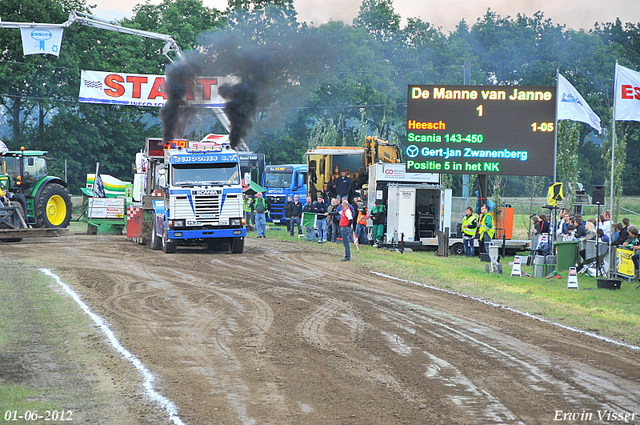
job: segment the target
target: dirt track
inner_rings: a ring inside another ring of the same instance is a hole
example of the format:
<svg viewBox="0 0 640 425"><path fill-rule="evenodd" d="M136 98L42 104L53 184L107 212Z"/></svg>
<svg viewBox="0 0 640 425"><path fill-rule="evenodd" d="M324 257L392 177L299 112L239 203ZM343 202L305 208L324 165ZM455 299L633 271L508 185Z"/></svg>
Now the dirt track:
<svg viewBox="0 0 640 425"><path fill-rule="evenodd" d="M471 300L376 276L353 261L348 266L319 246L249 238L242 256L188 247L170 256L115 236L70 236L2 246L2 261L37 259L38 267L49 268L71 286L94 311L107 320L123 345L143 362L156 377L156 390L176 404L180 418L187 424L345 424L640 423L640 352L596 340ZM124 403L122 420L104 419L100 424L129 423L156 423L167 415L153 408L138 384ZM598 411L635 414L632 421L598 420ZM111 374L131 374L127 381L140 382L132 367L109 368ZM90 349L113 350L103 341L87 345ZM573 419L592 419L553 421L570 413Z"/></svg>

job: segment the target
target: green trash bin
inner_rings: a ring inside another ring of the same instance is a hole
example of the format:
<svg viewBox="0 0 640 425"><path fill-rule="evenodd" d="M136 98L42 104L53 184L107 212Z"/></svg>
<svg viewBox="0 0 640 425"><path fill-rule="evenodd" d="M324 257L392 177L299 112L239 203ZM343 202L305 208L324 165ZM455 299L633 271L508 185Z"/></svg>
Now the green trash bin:
<svg viewBox="0 0 640 425"><path fill-rule="evenodd" d="M578 262L579 264L579 243L581 242L577 241L557 241L553 244L557 252L557 270L560 272L564 272L568 271L570 267L575 267Z"/></svg>

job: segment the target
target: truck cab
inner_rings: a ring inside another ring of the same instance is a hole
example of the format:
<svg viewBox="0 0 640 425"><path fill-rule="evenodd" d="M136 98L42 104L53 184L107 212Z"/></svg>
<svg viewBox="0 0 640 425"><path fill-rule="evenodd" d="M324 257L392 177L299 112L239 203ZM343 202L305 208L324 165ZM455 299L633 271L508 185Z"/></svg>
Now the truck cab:
<svg viewBox="0 0 640 425"><path fill-rule="evenodd" d="M303 164L287 164L285 165L270 165L265 167L263 182L263 188L266 189L265 198L270 206L270 216L267 220L276 223L285 223L284 204L286 203L288 196L298 195L302 201L305 199L307 190L307 165Z"/></svg>
<svg viewBox="0 0 640 425"><path fill-rule="evenodd" d="M240 173L239 154L226 143L211 143L205 141L188 144L186 147L176 146L164 150L164 161L155 167L157 187L164 195L159 199L154 199L153 204L155 220L152 220L151 243L152 249L162 249L168 253L174 253L178 244L207 243L212 250L217 243L229 243L232 253L242 253L244 245L245 230L242 206L242 189Z"/></svg>

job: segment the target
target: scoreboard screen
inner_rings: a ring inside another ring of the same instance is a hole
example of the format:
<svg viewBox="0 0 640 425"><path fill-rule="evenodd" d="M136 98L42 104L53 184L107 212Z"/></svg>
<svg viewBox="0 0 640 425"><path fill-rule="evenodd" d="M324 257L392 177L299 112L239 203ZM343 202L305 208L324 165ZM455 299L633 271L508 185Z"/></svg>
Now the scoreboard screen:
<svg viewBox="0 0 640 425"><path fill-rule="evenodd" d="M407 172L474 174L494 174L536 176L553 176L555 168L555 148L556 88L533 86L455 86L409 85L408 90L407 113L407 143L405 152Z"/></svg>

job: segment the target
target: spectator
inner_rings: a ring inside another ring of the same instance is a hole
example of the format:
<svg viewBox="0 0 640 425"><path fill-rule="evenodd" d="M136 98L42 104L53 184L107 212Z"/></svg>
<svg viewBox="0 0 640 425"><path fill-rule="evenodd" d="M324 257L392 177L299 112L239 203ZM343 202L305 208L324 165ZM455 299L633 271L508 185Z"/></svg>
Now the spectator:
<svg viewBox="0 0 640 425"><path fill-rule="evenodd" d="M478 230L481 252L488 253L488 248L491 241L494 235L495 231L493 222L493 218L489 212L488 204L483 204L481 207L481 215L479 220L480 224Z"/></svg>
<svg viewBox="0 0 640 425"><path fill-rule="evenodd" d="M534 224L534 234L538 236L538 240L537 244L536 249L540 255L548 255L550 250L549 240L550 224L547 220L546 215L542 214L538 216L534 216L532 220Z"/></svg>
<svg viewBox="0 0 640 425"><path fill-rule="evenodd" d="M258 233L258 238L266 238L266 217L269 213L269 206L267 202L263 197L263 193L259 192L256 195L256 199L254 209L255 211L256 229Z"/></svg>
<svg viewBox="0 0 640 425"><path fill-rule="evenodd" d="M571 224L571 218L569 214L565 213L563 217L563 219L560 224L558 233L562 238L564 241L569 240L570 234L569 227Z"/></svg>
<svg viewBox="0 0 640 425"><path fill-rule="evenodd" d="M360 244L368 244L368 239L366 235L366 226L368 217L367 210L363 202L359 199L358 207L357 212L358 210L357 216L355 232L357 238Z"/></svg>
<svg viewBox="0 0 640 425"><path fill-rule="evenodd" d="M599 242L605 243L608 245L610 244L610 240L609 236L604 233L603 229L598 229L596 230L597 240Z"/></svg>
<svg viewBox="0 0 640 425"><path fill-rule="evenodd" d="M371 211L370 215L372 220L373 226L373 232L374 246L376 247L383 242L384 231L385 217L385 209L380 200L376 198L374 206Z"/></svg>
<svg viewBox="0 0 640 425"><path fill-rule="evenodd" d="M628 231L629 227L630 219L626 217L622 219L622 228L620 229L618 237L612 243L613 246L621 246L625 244L629 236L629 232Z"/></svg>
<svg viewBox="0 0 640 425"><path fill-rule="evenodd" d="M287 198L287 201L284 205L283 209L284 213L284 217L289 233L292 234L291 225L291 211L293 203L292 198L293 197L289 195Z"/></svg>
<svg viewBox="0 0 640 425"><path fill-rule="evenodd" d="M326 206L328 206L331 198L328 189L328 185L326 184L323 185L323 190L317 195L322 197Z"/></svg>
<svg viewBox="0 0 640 425"><path fill-rule="evenodd" d="M337 243L337 239L339 235L340 227L339 225L340 217L337 211L341 208L340 201L337 197L332 199L331 214L331 224L332 230L331 241Z"/></svg>
<svg viewBox="0 0 640 425"><path fill-rule="evenodd" d="M318 195L318 200L314 206L314 211L317 215L318 243L327 243L327 223L328 209L327 205L324 201L324 198L320 195Z"/></svg>
<svg viewBox="0 0 640 425"><path fill-rule="evenodd" d="M624 248L634 251L634 253L632 256L632 260L634 264L635 274L634 272L634 277L638 278L639 276L640 264L639 266L640 253L637 252L640 250L640 242L638 229L634 226L628 226L628 232L629 236L625 244L624 243Z"/></svg>
<svg viewBox="0 0 640 425"><path fill-rule="evenodd" d="M301 224L301 219L303 207L299 200L299 195L295 194L294 197L293 203L291 206L291 214L290 235L294 237L294 228L297 223L298 229L298 235L302 235Z"/></svg>
<svg viewBox="0 0 640 425"><path fill-rule="evenodd" d="M309 226L305 227L306 231L306 241L308 242L312 241L315 242L316 240L316 232L314 227L307 227ZM303 208L303 213L314 213L314 204L312 203L312 199L309 195L306 200L306 203Z"/></svg>
<svg viewBox="0 0 640 425"><path fill-rule="evenodd" d="M341 199L348 198L352 190L352 183L350 178L346 175L346 170L342 170L340 177L336 181L336 190L338 198Z"/></svg>
<svg viewBox="0 0 640 425"><path fill-rule="evenodd" d="M621 223L614 223L612 227L611 245L613 245L616 240L618 239L620 232L623 228L623 224Z"/></svg>
<svg viewBox="0 0 640 425"><path fill-rule="evenodd" d="M583 242L589 240L595 240L597 236L597 235L594 223L590 220L586 221L585 228L587 232L585 236L579 238L579 240Z"/></svg>
<svg viewBox="0 0 640 425"><path fill-rule="evenodd" d="M575 239L579 239L585 237L587 234L587 232L581 215L576 215L574 219L574 222L576 227L575 231L574 236Z"/></svg>
<svg viewBox="0 0 640 425"><path fill-rule="evenodd" d="M598 228L602 229L604 234L606 234L611 240L611 234L612 224L609 210L605 210L603 214L600 217L600 221L599 226Z"/></svg>
<svg viewBox="0 0 640 425"><path fill-rule="evenodd" d="M245 222L246 226L250 227L251 226L255 226L254 211L254 206L255 202L254 199L245 193L243 196L243 209L245 217Z"/></svg>
<svg viewBox="0 0 640 425"><path fill-rule="evenodd" d="M331 199L335 198L337 197L336 184L336 176L332 175L330 180L328 181L327 186L327 190Z"/></svg>
<svg viewBox="0 0 640 425"><path fill-rule="evenodd" d="M342 208L340 212L340 219L339 223L341 236L345 250L345 258L340 261L351 261L349 239L351 234L353 215L347 199L342 199Z"/></svg>
<svg viewBox="0 0 640 425"><path fill-rule="evenodd" d="M475 239L474 237L476 233L478 225L478 216L474 213L471 207L466 208L465 216L462 223L463 245L466 257L474 257L475 253Z"/></svg>

